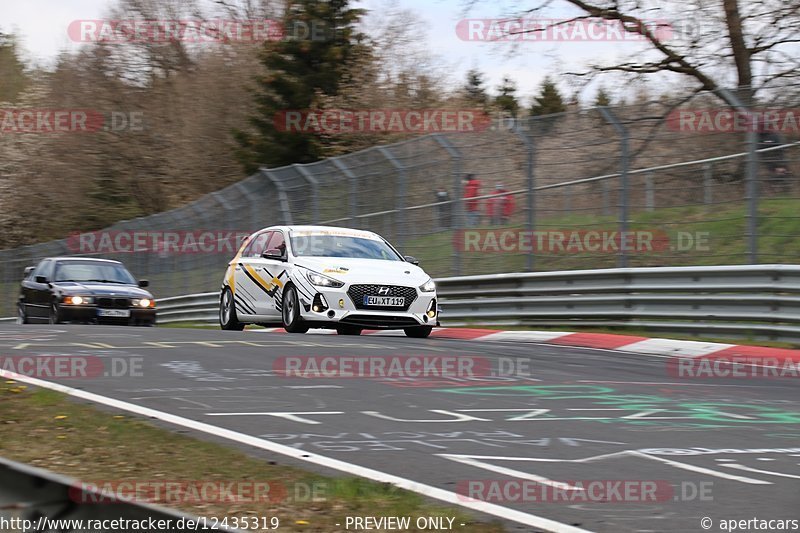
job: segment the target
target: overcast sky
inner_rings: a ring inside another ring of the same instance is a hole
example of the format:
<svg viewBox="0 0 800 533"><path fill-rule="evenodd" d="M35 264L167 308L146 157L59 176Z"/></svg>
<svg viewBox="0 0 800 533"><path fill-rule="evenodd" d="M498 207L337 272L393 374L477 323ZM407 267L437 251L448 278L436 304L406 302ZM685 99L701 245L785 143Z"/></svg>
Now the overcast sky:
<svg viewBox="0 0 800 533"><path fill-rule="evenodd" d="M534 94L545 75L564 70L581 70L589 61L604 57L629 56L643 51L643 44L632 42L522 42L513 54L509 44L464 41L456 33L456 26L461 19L499 18L510 12L496 1L479 2L467 12L463 0L394 0L395 6L412 10L423 20L429 50L440 57L452 84L461 84L470 68L477 68L486 74L489 89L495 89L505 74L518 82L520 96L526 101ZM1 0L3 14L0 29L17 33L21 38L28 57L41 64L50 64L61 50L73 50L82 45L72 42L65 31L71 21L85 19L100 19L106 17L114 0ZM386 0L361 0L355 5L375 11L386 5ZM548 17L565 18L576 13L562 9L549 12Z"/></svg>

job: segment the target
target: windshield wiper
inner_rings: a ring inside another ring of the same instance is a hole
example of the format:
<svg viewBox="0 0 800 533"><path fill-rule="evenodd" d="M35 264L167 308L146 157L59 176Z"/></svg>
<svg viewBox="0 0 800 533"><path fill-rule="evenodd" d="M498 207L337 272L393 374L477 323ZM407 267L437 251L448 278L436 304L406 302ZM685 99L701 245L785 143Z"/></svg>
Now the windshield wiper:
<svg viewBox="0 0 800 533"><path fill-rule="evenodd" d="M121 281L112 280L98 279L90 279L84 281L89 282L108 283L123 284L129 284L129 283Z"/></svg>

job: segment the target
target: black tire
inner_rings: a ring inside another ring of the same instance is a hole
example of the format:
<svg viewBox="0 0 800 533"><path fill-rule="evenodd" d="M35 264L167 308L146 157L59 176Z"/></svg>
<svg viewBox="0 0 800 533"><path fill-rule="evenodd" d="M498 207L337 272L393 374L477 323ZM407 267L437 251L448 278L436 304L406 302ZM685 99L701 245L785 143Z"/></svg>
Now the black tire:
<svg viewBox="0 0 800 533"><path fill-rule="evenodd" d="M51 305L48 316L48 322L50 325L54 325L62 323L62 319L56 302L53 302Z"/></svg>
<svg viewBox="0 0 800 533"><path fill-rule="evenodd" d="M362 332L362 328L356 326L346 325L339 325L336 329L338 335L344 335L359 336Z"/></svg>
<svg viewBox="0 0 800 533"><path fill-rule="evenodd" d="M300 305L296 289L291 284L284 290L282 302L282 316L283 326L286 331L290 333L306 333L309 327L303 323L300 313Z"/></svg>
<svg viewBox="0 0 800 533"><path fill-rule="evenodd" d="M413 338L427 338L431 334L433 327L431 326L420 326L416 327L403 328L406 336Z"/></svg>
<svg viewBox="0 0 800 533"><path fill-rule="evenodd" d="M219 317L221 329L233 331L242 331L246 325L238 321L233 294L230 288L226 287L222 292L220 298L220 306Z"/></svg>
<svg viewBox="0 0 800 533"><path fill-rule="evenodd" d="M24 304L20 302L18 305L17 324L20 325L28 324L30 323L28 319L27 315L25 311Z"/></svg>

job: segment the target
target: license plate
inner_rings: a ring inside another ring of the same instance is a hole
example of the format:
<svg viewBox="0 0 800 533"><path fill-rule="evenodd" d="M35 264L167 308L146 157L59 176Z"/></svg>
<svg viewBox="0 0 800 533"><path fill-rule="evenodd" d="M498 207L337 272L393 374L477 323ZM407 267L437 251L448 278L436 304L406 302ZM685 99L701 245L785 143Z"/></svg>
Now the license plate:
<svg viewBox="0 0 800 533"><path fill-rule="evenodd" d="M404 307L404 297L380 296L373 296L365 295L363 303L368 306L377 306L400 307Z"/></svg>
<svg viewBox="0 0 800 533"><path fill-rule="evenodd" d="M130 317L130 310L126 309L98 309L97 314L101 317L126 318Z"/></svg>

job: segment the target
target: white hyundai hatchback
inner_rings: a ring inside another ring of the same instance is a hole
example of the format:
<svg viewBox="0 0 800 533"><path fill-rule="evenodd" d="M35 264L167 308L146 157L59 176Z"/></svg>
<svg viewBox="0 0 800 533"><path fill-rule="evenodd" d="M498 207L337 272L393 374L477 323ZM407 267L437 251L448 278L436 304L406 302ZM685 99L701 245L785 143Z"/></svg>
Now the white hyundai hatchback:
<svg viewBox="0 0 800 533"><path fill-rule="evenodd" d="M340 335L358 335L365 329L403 329L408 337L427 338L437 321L437 304L435 283L418 265L413 257L403 256L382 237L369 231L323 226L274 226L255 232L246 239L229 265L222 283L220 298L220 325L225 330L242 330L246 324L278 325L293 333L305 333L310 328L336 329Z"/></svg>

